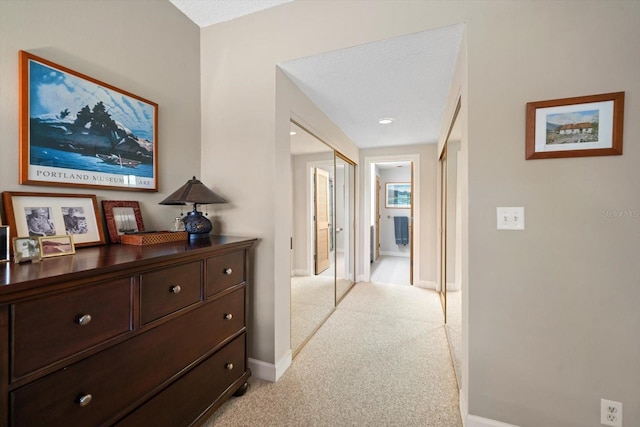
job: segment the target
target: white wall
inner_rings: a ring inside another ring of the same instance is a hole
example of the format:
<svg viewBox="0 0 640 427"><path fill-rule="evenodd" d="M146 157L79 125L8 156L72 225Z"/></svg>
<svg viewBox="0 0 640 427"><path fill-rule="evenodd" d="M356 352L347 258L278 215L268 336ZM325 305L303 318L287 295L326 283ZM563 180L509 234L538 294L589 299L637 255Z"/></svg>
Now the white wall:
<svg viewBox="0 0 640 427"><path fill-rule="evenodd" d="M183 184L193 175L200 175L200 73L199 28L168 2L138 0L129 2L37 0L22 1L0 0L0 191L17 191L95 194L101 200L139 200L146 229L168 229L179 210L175 207L156 205ZM115 190L44 187L18 184L18 50L24 50L159 104L158 151L159 193L120 191ZM217 183L204 180L217 191Z"/></svg>
<svg viewBox="0 0 640 427"><path fill-rule="evenodd" d="M463 252L463 296L468 314L468 409L474 415L525 426L598 426L600 396L624 402L625 425L640 425L640 379L639 288L640 266L636 261L639 248L640 222L636 216L617 216L615 212L640 212L640 199L636 198L640 150L634 142L640 132L636 96L640 91L638 46L639 38L640 3L629 1L541 1L410 2L321 1L295 2L202 30L203 152L208 166L205 177L225 185L236 204L224 216L227 229L264 237L258 252L252 354L270 361L279 358L286 326L279 314L288 304L279 270L288 274L290 212L278 216L278 205L291 195L279 194L282 169L288 162L287 147L277 141L287 139L289 111L278 110L274 66L279 62L368 42L458 23L466 23L468 78L465 112L468 121L462 153L468 160L468 197L464 198L463 233L468 253ZM524 161L525 104L531 101L618 91L627 91L624 156ZM517 233L495 231L495 207L508 204L526 207L527 231ZM615 342L615 352L604 344Z"/></svg>

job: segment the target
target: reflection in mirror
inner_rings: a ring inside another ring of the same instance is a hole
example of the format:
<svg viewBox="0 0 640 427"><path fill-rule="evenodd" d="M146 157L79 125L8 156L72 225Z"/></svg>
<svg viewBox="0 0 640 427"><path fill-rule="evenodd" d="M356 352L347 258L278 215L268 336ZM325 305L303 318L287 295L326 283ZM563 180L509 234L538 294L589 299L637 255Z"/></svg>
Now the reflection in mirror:
<svg viewBox="0 0 640 427"><path fill-rule="evenodd" d="M334 159L334 150L296 124L291 122L291 153L293 208L292 216L291 281L291 346L294 357L335 308L335 283L336 265L335 261L336 245L333 219L335 210L334 199L336 177Z"/></svg>
<svg viewBox="0 0 640 427"><path fill-rule="evenodd" d="M459 162L461 146L461 130L460 119L456 113L446 144L445 191L445 252L444 256L445 264L445 270L446 325L458 386L461 387L462 323L461 272L461 208L460 173Z"/></svg>
<svg viewBox="0 0 640 427"><path fill-rule="evenodd" d="M355 282L355 230L354 226L355 210L355 169L354 165L340 156L336 154L335 181L335 202L336 208L335 212L336 256L336 301L340 301Z"/></svg>

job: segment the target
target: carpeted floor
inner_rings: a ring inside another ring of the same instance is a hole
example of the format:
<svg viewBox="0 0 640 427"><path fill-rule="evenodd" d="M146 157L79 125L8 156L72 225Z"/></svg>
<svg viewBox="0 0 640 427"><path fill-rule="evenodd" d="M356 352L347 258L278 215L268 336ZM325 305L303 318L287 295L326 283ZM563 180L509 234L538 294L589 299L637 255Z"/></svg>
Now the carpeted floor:
<svg viewBox="0 0 640 427"><path fill-rule="evenodd" d="M359 283L351 290L329 318L295 358L292 365L278 382L271 383L251 378L248 393L243 397L230 399L206 422L205 426L310 426L411 426L458 427L462 425L459 412L457 388L443 324L439 297L436 292L415 287L383 284Z"/></svg>

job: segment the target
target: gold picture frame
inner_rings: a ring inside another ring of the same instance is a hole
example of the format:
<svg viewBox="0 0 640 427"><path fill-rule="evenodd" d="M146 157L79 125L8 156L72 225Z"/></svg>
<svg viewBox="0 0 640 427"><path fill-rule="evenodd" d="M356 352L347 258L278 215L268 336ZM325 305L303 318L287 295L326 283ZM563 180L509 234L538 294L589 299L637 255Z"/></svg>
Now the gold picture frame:
<svg viewBox="0 0 640 427"><path fill-rule="evenodd" d="M75 249L73 235L57 235L55 236L50 236L38 237L41 258L45 258L61 256L75 254Z"/></svg>

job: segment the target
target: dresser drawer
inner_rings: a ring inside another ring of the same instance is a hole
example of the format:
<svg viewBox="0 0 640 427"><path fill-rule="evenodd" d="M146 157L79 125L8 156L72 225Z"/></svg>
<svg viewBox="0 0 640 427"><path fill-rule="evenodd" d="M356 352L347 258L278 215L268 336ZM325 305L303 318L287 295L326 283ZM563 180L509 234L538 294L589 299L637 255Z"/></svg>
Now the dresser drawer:
<svg viewBox="0 0 640 427"><path fill-rule="evenodd" d="M196 303L201 300L202 290L202 263L198 261L141 274L140 279L140 307L141 324L143 325Z"/></svg>
<svg viewBox="0 0 640 427"><path fill-rule="evenodd" d="M94 426L112 422L114 417L126 409L128 405L141 399L231 336L244 330L244 288L197 308L121 343L28 385L19 388L11 393L12 425L45 425ZM90 402L85 406L80 405L80 396L92 395Z"/></svg>
<svg viewBox="0 0 640 427"><path fill-rule="evenodd" d="M131 330L131 277L117 280L35 300L14 304L12 308L13 321L12 338L13 355L12 374L13 378L17 378L56 361Z"/></svg>
<svg viewBox="0 0 640 427"><path fill-rule="evenodd" d="M226 289L234 285L239 284L245 281L245 251L243 250L212 257L207 259L207 280L206 293L207 297Z"/></svg>
<svg viewBox="0 0 640 427"><path fill-rule="evenodd" d="M195 419L204 413L214 403L210 400L194 399L193 396L219 396L237 380L241 378L246 372L245 360L246 334L243 334L192 370L178 381L160 393L117 425L121 427L129 426L134 427L142 426L169 427L188 426Z"/></svg>

